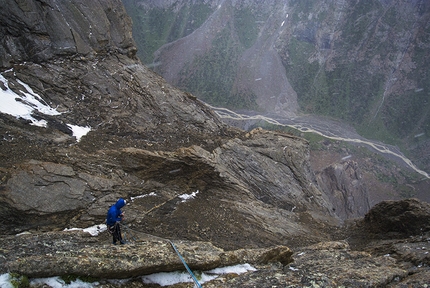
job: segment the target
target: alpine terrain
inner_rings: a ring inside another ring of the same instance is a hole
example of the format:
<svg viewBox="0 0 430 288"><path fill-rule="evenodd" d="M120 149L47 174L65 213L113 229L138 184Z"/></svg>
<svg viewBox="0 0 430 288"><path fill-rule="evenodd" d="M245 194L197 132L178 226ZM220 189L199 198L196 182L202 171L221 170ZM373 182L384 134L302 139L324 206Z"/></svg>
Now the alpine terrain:
<svg viewBox="0 0 430 288"><path fill-rule="evenodd" d="M311 141L312 164L315 171L322 174L321 180L325 181L330 170L340 169L331 166L345 157L358 163L347 168L357 167L365 180L360 183L361 190L367 190L369 207L384 199L401 199L407 197L417 197L429 202L429 137L430 133L428 71L430 55L429 29L430 3L426 1L381 0L361 1L235 1L228 0L208 1L179 0L174 1L124 0L125 7L133 20L133 35L139 49L137 55L146 65L161 75L170 83L185 90L213 106L228 108L242 115L229 114L222 120L248 130L258 126L268 129L282 129ZM363 141L386 147L379 150L379 156L374 155L374 147L369 154ZM312 130L322 133L327 139L309 134ZM256 114L264 115L265 119L252 117ZM392 153L406 157L406 162Z"/></svg>
<svg viewBox="0 0 430 288"><path fill-rule="evenodd" d="M383 188L385 182L361 172L362 163L385 170L383 160L368 154L367 158L345 156L328 166L316 160L310 146L321 145L327 148L318 151L321 159L363 149L322 138L317 141L309 141L294 133L259 128L244 130L228 124L209 106L190 93L177 88L143 64L144 59L136 47L131 20L120 0L1 0L0 5L0 225L0 283L4 286L32 287L65 286L69 283L83 287L160 287L157 283L144 280L158 272L186 271L186 265L197 279L193 282L173 283L169 287L192 287L203 281L205 287L427 287L430 277L430 204L417 198L393 199L388 197L369 202L370 193L364 185L366 177ZM120 224L126 245L114 245L105 225L107 211L120 197L126 200L125 217ZM229 19L209 16L237 4L222 0L216 7L208 1L197 4L206 15L195 28L215 22L232 23ZM284 83L294 97L274 97L285 106L275 106L291 116L302 108L290 79ZM176 1L143 1L138 9L164 9ZM248 266L247 273L214 273L212 269L236 265ZM171 66L160 58L159 68L178 72L181 64L171 59ZM282 72L275 50L260 50ZM385 193L396 192L394 198L401 194L394 185L386 185ZM423 191L421 177L411 186L412 190ZM393 179L407 178L399 165ZM253 86L237 82L237 92ZM254 43L251 37L246 46L249 50ZM202 270L214 277L203 278ZM208 32L199 37L213 37ZM178 5L172 12L182 11ZM246 9L247 1L239 2ZM273 43L284 44L273 38Z"/></svg>

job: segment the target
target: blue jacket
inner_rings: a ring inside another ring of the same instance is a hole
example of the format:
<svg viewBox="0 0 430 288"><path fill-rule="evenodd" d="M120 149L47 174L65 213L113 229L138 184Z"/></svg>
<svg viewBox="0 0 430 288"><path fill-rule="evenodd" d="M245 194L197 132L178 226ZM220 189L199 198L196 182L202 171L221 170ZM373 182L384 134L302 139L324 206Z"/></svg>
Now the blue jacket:
<svg viewBox="0 0 430 288"><path fill-rule="evenodd" d="M117 221L121 221L121 216L120 218L121 212L122 214L121 208L124 207L126 202L125 201L123 198L120 198L116 203L109 208L107 215L106 224L110 226L113 226Z"/></svg>

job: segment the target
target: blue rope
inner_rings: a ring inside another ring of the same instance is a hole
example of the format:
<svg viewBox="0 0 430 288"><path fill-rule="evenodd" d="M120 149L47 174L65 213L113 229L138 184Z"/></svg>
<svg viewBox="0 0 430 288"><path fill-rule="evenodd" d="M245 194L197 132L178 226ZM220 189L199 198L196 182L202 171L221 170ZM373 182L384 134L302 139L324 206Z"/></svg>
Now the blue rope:
<svg viewBox="0 0 430 288"><path fill-rule="evenodd" d="M174 244L169 240L161 238L156 236L150 235L150 236L161 239L161 240L166 241L166 240L169 241L169 242L177 254L183 264L190 275L197 286L198 288L202 288L201 284L200 284L195 276L191 270L188 266L183 258L179 252ZM119 222L121 226L123 226L130 232L133 230L126 225L122 223ZM133 236L134 235L130 233L133 239L136 241ZM139 233L146 234L142 232L141 232ZM147 233L146 235L148 235ZM125 236L124 237L125 239Z"/></svg>
<svg viewBox="0 0 430 288"><path fill-rule="evenodd" d="M201 288L202 287L193 273L186 263L185 261L175 246L171 241L169 241L171 245L177 254L183 264L187 270L190 275L197 286L199 288Z"/></svg>

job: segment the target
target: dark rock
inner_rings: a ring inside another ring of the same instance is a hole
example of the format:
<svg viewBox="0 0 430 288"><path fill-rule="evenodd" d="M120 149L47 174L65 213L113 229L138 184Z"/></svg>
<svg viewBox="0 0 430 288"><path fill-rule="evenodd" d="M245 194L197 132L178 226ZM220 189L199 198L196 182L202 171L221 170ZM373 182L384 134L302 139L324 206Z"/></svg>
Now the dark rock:
<svg viewBox="0 0 430 288"><path fill-rule="evenodd" d="M364 223L369 230L374 233L386 233L391 232L398 233L404 236L411 235L418 235L430 231L430 204L416 199L405 199L407 200L393 201L383 201L374 206L366 215L364 219Z"/></svg>
<svg viewBox="0 0 430 288"><path fill-rule="evenodd" d="M106 54L114 51L134 57L136 50L130 29L131 22L120 1L93 1L90 8L86 3L79 1L7 1L2 2L0 14L0 22L1 26L0 33L1 44L0 49L0 67L10 67L14 64L26 61L40 63L56 57L78 54L85 56L89 54Z"/></svg>

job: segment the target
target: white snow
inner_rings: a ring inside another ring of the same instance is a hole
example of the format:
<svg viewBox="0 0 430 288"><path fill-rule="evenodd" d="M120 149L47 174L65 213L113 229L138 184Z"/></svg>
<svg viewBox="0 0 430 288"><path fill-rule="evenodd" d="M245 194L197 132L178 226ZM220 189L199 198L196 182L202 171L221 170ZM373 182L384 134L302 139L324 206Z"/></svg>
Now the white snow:
<svg viewBox="0 0 430 288"><path fill-rule="evenodd" d="M157 284L161 286L165 286L172 285L179 283L189 283L194 282L190 275L186 272L175 271L177 272L170 272L168 273L164 272L143 276L142 279L143 283L150 284ZM247 264L243 264L218 268L208 271L201 273L201 275L195 275L198 280L200 284L216 279L219 275L224 274L233 273L238 274L242 274L251 271L256 271L257 269L246 263Z"/></svg>
<svg viewBox="0 0 430 288"><path fill-rule="evenodd" d="M187 272L175 271L177 272L164 272L147 275L142 277L142 282L148 284L157 284L161 286L166 286L181 283L190 283L194 281ZM200 284L210 281L217 278L222 274L226 274L230 273L241 274L251 271L255 271L257 270L248 263L237 265L218 268L195 275ZM30 279L30 285L45 284L53 288L90 288L99 286L99 282L89 283L83 282L79 279L67 285L60 277L51 277L47 278ZM14 288L13 287L10 281L11 279L10 275L8 273L0 275L0 287L3 288Z"/></svg>
<svg viewBox="0 0 430 288"><path fill-rule="evenodd" d="M344 157L340 160L345 160L351 158L352 156L353 155L348 155Z"/></svg>
<svg viewBox="0 0 430 288"><path fill-rule="evenodd" d="M199 190L198 190L194 192L193 192L190 194L184 194L177 196L183 200L180 202L186 202L187 200L194 199L199 192Z"/></svg>
<svg viewBox="0 0 430 288"><path fill-rule="evenodd" d="M30 287L36 285L41 285L45 284L53 288L90 288L98 286L98 282L91 283L87 283L82 281L78 279L76 281L72 281L70 284L66 284L60 277L49 277L51 278L46 278L30 279ZM0 288L14 288L11 282L12 278L9 273L0 275Z"/></svg>
<svg viewBox="0 0 430 288"><path fill-rule="evenodd" d="M42 127L46 127L47 122L44 120L38 120L31 116L32 112L36 110L43 114L50 115L57 115L61 114L61 113L52 108L44 102L42 98L33 91L28 85L18 79L17 82L23 86L26 91L20 90L20 94L16 93L9 88L9 82L0 73L0 80L5 86L6 90L0 89L0 112L14 116L18 118L22 118L31 121L32 126L33 125Z"/></svg>
<svg viewBox="0 0 430 288"><path fill-rule="evenodd" d="M226 274L230 273L241 274L245 273L249 271L254 271L258 270L250 265L251 264L246 263L245 264L241 264L232 266L217 268L207 271L207 273L214 274Z"/></svg>
<svg viewBox="0 0 430 288"><path fill-rule="evenodd" d="M107 230L107 228L106 224L98 224L100 225L95 225L87 228L81 229L83 228L72 228L69 229L67 228L62 231L81 231L81 230L90 234L92 235L90 236L97 236L101 233Z"/></svg>
<svg viewBox="0 0 430 288"><path fill-rule="evenodd" d="M38 285L45 284L53 288L65 288L63 287L70 288L90 288L95 287L95 284L99 284L97 282L93 283L90 283L84 282L78 279L76 281L72 281L70 284L66 284L60 277L52 277L48 278L44 278L32 279L30 282L30 286L33 285Z"/></svg>
<svg viewBox="0 0 430 288"><path fill-rule="evenodd" d="M177 271L178 272L162 272L149 275L145 276L142 277L142 282L146 284L157 284L161 286L166 286L173 285L179 283L187 283L194 282L190 275L189 274L185 272L181 272ZM201 280L199 280L199 283L202 284ZM213 278L214 279L217 277Z"/></svg>
<svg viewBox="0 0 430 288"><path fill-rule="evenodd" d="M37 120L31 115L35 110L43 114L53 116L62 114L55 109L50 107L39 95L35 93L29 85L16 78L16 80L21 86L25 88L25 91L20 90L18 94L9 88L9 81L4 76L0 74L0 80L3 84L6 90L0 89L0 112L14 116L17 118L22 118L31 121L31 125L42 127L47 127L47 120ZM91 127L84 127L68 124L68 126L72 131L78 142L79 140L91 130Z"/></svg>
<svg viewBox="0 0 430 288"><path fill-rule="evenodd" d="M79 142L81 138L87 134L87 133L91 131L91 127L84 127L68 124L66 125L72 130L73 134L73 136L75 136L78 142Z"/></svg>
<svg viewBox="0 0 430 288"><path fill-rule="evenodd" d="M139 195L134 197L130 197L131 201L134 201L136 199L142 198L150 196L156 196L158 195L154 192L152 192L148 194Z"/></svg>
<svg viewBox="0 0 430 288"><path fill-rule="evenodd" d="M9 274L10 273L8 273L0 275L0 287L3 288L14 288L10 281L11 279L11 278Z"/></svg>

